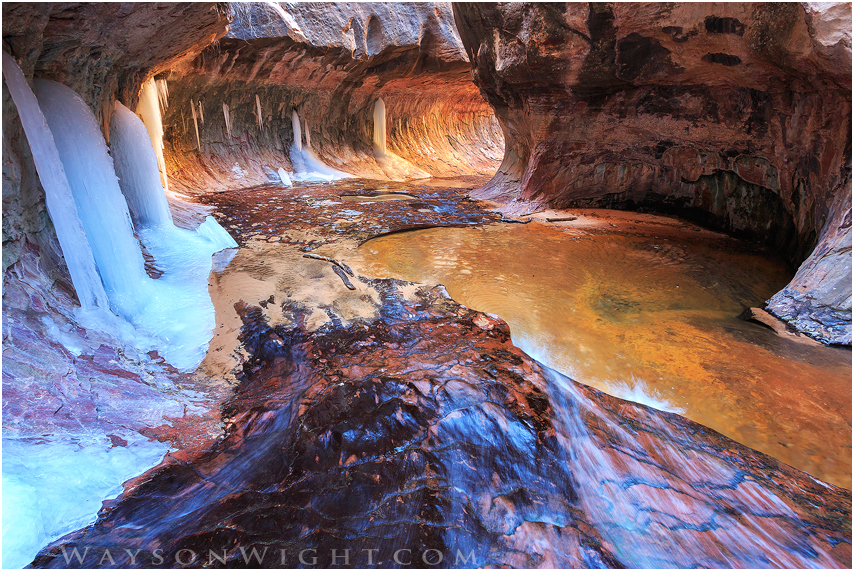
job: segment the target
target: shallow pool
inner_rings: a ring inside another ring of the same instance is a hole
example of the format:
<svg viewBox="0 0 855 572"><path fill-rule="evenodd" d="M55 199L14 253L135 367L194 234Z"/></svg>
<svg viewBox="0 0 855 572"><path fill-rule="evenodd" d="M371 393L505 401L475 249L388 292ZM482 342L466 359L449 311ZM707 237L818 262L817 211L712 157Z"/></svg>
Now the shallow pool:
<svg viewBox="0 0 855 572"><path fill-rule="evenodd" d="M788 282L793 272L780 259L734 239L669 218L591 210L574 222L491 225L479 228L436 228L380 237L364 244L352 262L353 269L370 276L390 276L418 282L444 284L454 299L471 308L499 315L509 323L515 344L540 361L576 379L617 396L681 414L826 481L851 489L851 350L800 343L737 317L748 307L757 307Z"/></svg>

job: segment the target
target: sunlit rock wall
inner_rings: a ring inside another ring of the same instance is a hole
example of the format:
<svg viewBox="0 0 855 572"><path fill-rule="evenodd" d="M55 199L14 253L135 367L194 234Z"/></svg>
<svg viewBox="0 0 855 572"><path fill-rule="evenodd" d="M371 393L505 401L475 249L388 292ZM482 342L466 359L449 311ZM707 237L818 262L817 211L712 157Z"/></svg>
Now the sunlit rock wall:
<svg viewBox="0 0 855 572"><path fill-rule="evenodd" d="M509 212L522 212L544 207L589 206L652 210L677 214L730 233L765 242L782 252L795 266L812 255L805 272L811 274L820 254L834 257L821 263L836 268L825 277L800 275L790 292L812 290L794 302L795 294L777 296L769 308L823 341L851 343L851 286L844 280L851 266L847 249L822 244L848 234L851 206L851 7L847 4L829 5L773 4L626 4L472 4L454 4L458 28L472 64L475 82L495 110L505 135L506 155L498 174L476 196L501 200Z"/></svg>
<svg viewBox="0 0 855 572"><path fill-rule="evenodd" d="M449 4L386 4L282 3L280 10L265 3L232 4L235 19L227 36L166 76L171 100L165 119L165 139L170 176L190 189L201 184L234 187L268 182L272 172L280 167L291 170L289 149L293 140L292 110L299 112L304 141L326 164L358 176L395 179L495 172L503 151L502 134L490 108L471 81L470 66L458 36ZM394 159L379 162L373 145L374 105L382 97L386 107L387 151ZM197 145L192 114L201 106L204 122L198 119L199 141ZM231 126L227 129L222 104L228 105ZM262 111L262 127L258 125L258 102Z"/></svg>

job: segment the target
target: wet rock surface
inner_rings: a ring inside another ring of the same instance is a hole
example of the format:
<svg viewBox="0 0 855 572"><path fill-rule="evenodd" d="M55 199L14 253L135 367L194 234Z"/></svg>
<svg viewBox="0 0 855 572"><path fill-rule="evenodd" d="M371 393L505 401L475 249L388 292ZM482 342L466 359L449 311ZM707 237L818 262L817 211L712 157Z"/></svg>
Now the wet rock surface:
<svg viewBox="0 0 855 572"><path fill-rule="evenodd" d="M737 318L748 307L757 306L787 283L792 274L782 259L754 244L743 242L672 217L607 210L573 209L569 211L549 210L522 218L528 224L492 224L474 228L436 228L384 236L364 243L353 256L343 258L356 272L375 277L387 277L427 284L443 284L453 299L473 309L501 316L510 326L515 345L543 364L611 395L684 416L822 480L851 489L851 436L852 366L849 348L826 347L809 337L790 334L785 323L762 311L769 323L783 331L780 335Z"/></svg>
<svg viewBox="0 0 855 572"><path fill-rule="evenodd" d="M217 208L214 214L220 224L234 233L240 245L254 238L303 246L302 250L307 252L324 244L349 239L360 243L379 235L437 226L467 226L499 221L499 215L485 210L467 197L467 187L485 179L478 177L466 177L446 181L457 186L444 186L442 180L434 180L423 185L416 183L399 184L392 182L350 179L339 184L309 184L289 190L275 184L197 197L200 202ZM347 199L356 191L367 197L403 191L417 195L407 199L395 201L386 200L351 202ZM306 232L318 233L318 240L306 243L301 235Z"/></svg>
<svg viewBox="0 0 855 572"><path fill-rule="evenodd" d="M224 409L228 434L209 451L182 461L170 460L137 480L138 485L90 526L41 551L34 567L68 567L64 557L77 548L84 566L97 566L108 549L118 566L174 566L176 559L188 565L236 566L259 560L262 565L294 567L305 564L396 567L425 558L427 563L488 565L579 567L691 566L848 566L851 558L851 506L848 492L824 484L684 419L603 395L543 369L510 343L510 332L501 320L458 306L439 289L418 291L412 298L403 297L393 281L375 281L382 298L379 320L346 328L327 327L311 335L301 328L268 328L258 307L242 306L244 344L251 353L240 388Z"/></svg>

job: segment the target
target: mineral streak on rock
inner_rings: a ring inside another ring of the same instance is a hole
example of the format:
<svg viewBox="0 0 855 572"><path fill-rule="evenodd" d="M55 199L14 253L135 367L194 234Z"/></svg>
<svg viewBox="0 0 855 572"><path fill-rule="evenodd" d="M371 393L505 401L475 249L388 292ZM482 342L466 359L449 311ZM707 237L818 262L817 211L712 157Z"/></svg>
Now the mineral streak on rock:
<svg viewBox="0 0 855 572"><path fill-rule="evenodd" d="M539 208L598 207L656 211L680 215L711 227L773 245L803 269L789 287L769 301L769 310L824 343L851 344L851 236L851 5L843 4L569 3L458 4L452 5L461 36L472 64L474 81L495 110L505 136L505 159L492 181L472 195L505 202L505 212L518 214Z"/></svg>
<svg viewBox="0 0 855 572"><path fill-rule="evenodd" d="M170 567L177 557L189 565L242 566L254 547L265 566L297 567L301 558L317 557L316 566L330 567L349 549L350 565L396 567L396 562L443 556L451 566L459 551L473 565L577 567L849 567L851 504L848 492L825 484L690 421L604 395L543 368L511 344L506 323L452 302L440 287L404 296L394 280L371 281L382 299L377 320L308 333L304 326L269 328L258 306L240 305L244 342L251 355L236 394L223 408L227 434L211 450L182 460L170 459L148 473L92 526L68 536L40 552L34 567L67 567L63 554L88 552L79 565L94 566L108 549L119 566L157 566L159 554ZM137 553L135 562L118 546Z"/></svg>

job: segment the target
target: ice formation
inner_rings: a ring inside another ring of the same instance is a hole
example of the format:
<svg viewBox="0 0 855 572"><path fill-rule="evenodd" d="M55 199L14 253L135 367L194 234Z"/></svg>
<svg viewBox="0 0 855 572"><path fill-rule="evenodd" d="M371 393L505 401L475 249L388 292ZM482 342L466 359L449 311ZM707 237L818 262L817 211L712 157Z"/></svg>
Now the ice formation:
<svg viewBox="0 0 855 572"><path fill-rule="evenodd" d="M51 132L41 111L37 100L18 66L10 55L3 51L2 60L3 74L19 115L31 149L36 169L45 192L48 212L54 224L59 242L81 307L87 310L110 307L107 296L97 271L92 250L81 223L70 187Z"/></svg>
<svg viewBox="0 0 855 572"><path fill-rule="evenodd" d="M375 152L386 155L386 110L384 101L382 99L378 99L375 104L374 111L373 142L374 142Z"/></svg>
<svg viewBox="0 0 855 572"><path fill-rule="evenodd" d="M302 151L302 138L301 127L299 118L298 114L296 110L292 110L292 124L294 141L293 142L293 147L298 151Z"/></svg>
<svg viewBox="0 0 855 572"><path fill-rule="evenodd" d="M311 149L308 129L306 133L306 145L302 145L302 132L299 117L296 110L292 110L292 123L294 135L294 140L291 147L291 161L295 171L293 181L331 181L351 177L351 175L332 168L323 163Z"/></svg>
<svg viewBox="0 0 855 572"><path fill-rule="evenodd" d="M145 314L132 321L149 333L167 342L160 352L167 361L180 370L194 370L204 357L214 325L214 309L207 290L207 279L211 269L211 255L219 250L238 247L236 243L213 218L208 217L197 231L177 228L173 224L164 193L157 180L156 159L145 144L145 127L138 117L121 104L116 102L111 126L111 146L122 191L131 206L136 231L163 274L157 281L148 281L152 287Z"/></svg>
<svg viewBox="0 0 855 572"><path fill-rule="evenodd" d="M165 112L168 107L168 88L166 80L158 79L154 81L157 89L158 99L160 104L161 114Z"/></svg>
<svg viewBox="0 0 855 572"><path fill-rule="evenodd" d="M198 124L195 110L195 106L191 99L191 108L194 125L195 132L197 144L197 149L201 152L201 148L198 128ZM201 106L200 111L201 113Z"/></svg>
<svg viewBox="0 0 855 572"><path fill-rule="evenodd" d="M203 359L214 325L214 310L207 291L207 279L211 266L211 255L219 250L238 246L224 231L215 233L216 222L209 217L200 232L176 228L172 223L158 179L157 160L145 127L135 115L121 105L116 106L111 123L112 148L121 177L121 188L103 138L92 112L79 96L67 87L47 80L35 80L36 92L65 170L81 224L91 246L94 260L112 310L137 328L132 341L141 349L157 349L166 360L181 371L193 371ZM164 275L156 281L148 277L123 191L133 206L136 231ZM114 323L118 335L128 339L127 332Z"/></svg>
<svg viewBox="0 0 855 572"><path fill-rule="evenodd" d="M229 108L227 104L223 102L223 111L225 122L227 133L229 138L231 138L231 130L230 119Z"/></svg>
<svg viewBox="0 0 855 572"><path fill-rule="evenodd" d="M160 109L160 102L166 103L165 99L166 85L164 80L162 90L154 80L150 79L142 85L137 111L142 117L149 134L152 146L156 155L162 184L164 189L168 190L167 174L163 152L163 128Z"/></svg>
<svg viewBox="0 0 855 572"><path fill-rule="evenodd" d="M259 96L256 93L255 101L256 99L256 107L258 124L260 132L263 128L263 121L262 110Z"/></svg>
<svg viewBox="0 0 855 572"><path fill-rule="evenodd" d="M200 99L198 102L199 114L199 118L202 124L204 124L203 107ZM191 101L191 106L192 104L192 99Z"/></svg>
<svg viewBox="0 0 855 572"><path fill-rule="evenodd" d="M76 222L80 238L88 236L96 253L89 275L101 286L101 275L108 286L103 307L111 306L135 326L102 310L78 313L78 324L106 330L144 350L155 349L178 370L194 370L203 359L215 324L213 306L206 287L214 253L238 245L211 216L195 231L175 228L160 179L157 161L145 124L121 103L115 103L110 126L112 161L93 115L81 98L69 88L55 82L36 80L39 103L31 93L28 102L22 104L24 125L40 121L42 131L32 146L37 165L49 154L41 148L53 143L53 162L41 177L50 194L59 176L65 181L66 210L51 210L59 232L63 223ZM117 429L116 434L128 444L113 448L111 441L102 435L86 432L36 441L3 437L3 566L17 569L28 564L44 544L95 521L103 500L120 494L123 482L157 464L169 448L164 443L152 442L132 431ZM163 274L158 280L151 280L144 271L142 257L130 221ZM19 69L12 91L27 86ZM229 263L229 255L218 257L219 266ZM54 336L58 326L45 324ZM46 115L38 119L40 103Z"/></svg>
<svg viewBox="0 0 855 572"><path fill-rule="evenodd" d="M94 522L104 499L114 498L122 492L122 483L157 464L168 450L168 445L155 441L149 441L137 433L119 429L115 433L129 443L123 447L112 447L111 441L102 435L88 435L33 445L29 440L4 437L2 482L3 502L2 565L4 569L17 569L28 565L42 547L61 536Z"/></svg>
<svg viewBox="0 0 855 572"><path fill-rule="evenodd" d="M373 142L375 159L385 174L392 180L430 178L430 174L415 166L406 160L387 149L386 124L386 109L385 102L379 97L374 105L373 118Z"/></svg>
<svg viewBox="0 0 855 572"><path fill-rule="evenodd" d="M288 187L292 187L292 182L290 177L288 173L284 169L280 167L277 172L283 185Z"/></svg>
<svg viewBox="0 0 855 572"><path fill-rule="evenodd" d="M115 172L126 200L135 228L155 225L172 224L172 216L160 180L156 156L152 153L139 152L136 148L136 144L145 141L146 131L145 125L138 117L119 102L115 102L110 128L111 148Z"/></svg>
<svg viewBox="0 0 855 572"><path fill-rule="evenodd" d="M98 125L89 107L77 94L64 85L48 80L35 79L34 85L39 104L52 134L76 204L79 218L91 246L97 268L112 309L119 315L131 321L138 312L139 301L145 299L145 284L148 278L145 272L143 258L134 236L127 205L118 185L112 163Z"/></svg>

